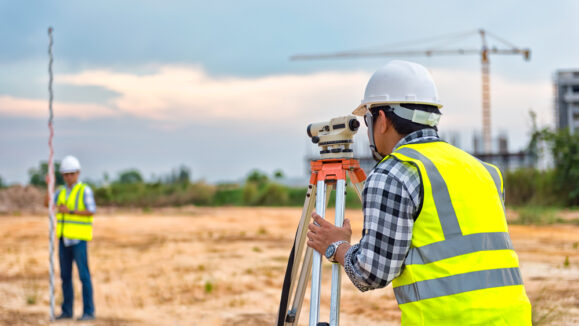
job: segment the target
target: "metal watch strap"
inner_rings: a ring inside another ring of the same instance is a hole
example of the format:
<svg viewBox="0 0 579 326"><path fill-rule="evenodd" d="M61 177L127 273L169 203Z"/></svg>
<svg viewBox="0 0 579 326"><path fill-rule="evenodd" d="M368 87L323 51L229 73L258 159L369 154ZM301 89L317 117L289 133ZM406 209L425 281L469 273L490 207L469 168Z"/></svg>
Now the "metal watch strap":
<svg viewBox="0 0 579 326"><path fill-rule="evenodd" d="M345 243L349 243L349 242L345 240L341 240L339 241L333 242L333 243L329 245L332 246L335 248L334 253L332 257L328 258L329 261L333 263L337 263L339 262L335 259L339 246Z"/></svg>

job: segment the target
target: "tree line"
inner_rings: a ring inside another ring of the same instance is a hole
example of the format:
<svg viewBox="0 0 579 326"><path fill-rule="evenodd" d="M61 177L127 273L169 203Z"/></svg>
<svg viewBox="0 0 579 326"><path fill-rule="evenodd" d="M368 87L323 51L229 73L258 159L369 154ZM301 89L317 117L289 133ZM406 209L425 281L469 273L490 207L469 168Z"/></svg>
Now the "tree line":
<svg viewBox="0 0 579 326"><path fill-rule="evenodd" d="M191 170L185 166L181 166L167 174L147 182L138 169L129 169L121 172L116 179L110 180L106 173L102 182L86 181L94 188L95 199L99 205L129 207L151 207L193 205L273 206L302 206L308 185L301 187L290 187L282 183L284 176L280 169L270 176L258 170L251 171L242 183L209 184L203 181L192 181ZM506 201L508 205L520 206L525 205L569 207L579 207L579 133L571 133L567 128L555 131L547 128L539 130L534 126L532 136L528 149L536 157L546 155L539 149L543 148L550 152L553 161L552 168L545 170L539 170L535 168L526 168L506 172L504 176ZM48 164L42 161L38 167L29 170L29 185L46 187L45 176L48 170ZM347 192L347 207L359 207L360 203L352 189ZM61 175L56 173L56 186L64 183ZM0 175L0 188L8 186ZM54 171L58 171L60 164L56 162Z"/></svg>
<svg viewBox="0 0 579 326"><path fill-rule="evenodd" d="M84 181L94 190L95 200L100 206L133 207L147 208L190 205L209 206L303 206L308 186L292 187L283 184L284 174L280 169L270 175L258 170L251 171L242 183L228 183L210 184L203 181L192 181L190 169L182 165L168 174L147 182L138 169L130 169L120 172L115 180L109 180L109 176L105 174L101 182ZM48 170L47 162L41 162L38 167L29 170L29 185L46 188L45 176ZM353 189L347 197L349 204L357 208L361 205L355 195ZM57 187L64 184L63 177L57 173L56 182ZM54 170L58 171L60 163L56 162Z"/></svg>

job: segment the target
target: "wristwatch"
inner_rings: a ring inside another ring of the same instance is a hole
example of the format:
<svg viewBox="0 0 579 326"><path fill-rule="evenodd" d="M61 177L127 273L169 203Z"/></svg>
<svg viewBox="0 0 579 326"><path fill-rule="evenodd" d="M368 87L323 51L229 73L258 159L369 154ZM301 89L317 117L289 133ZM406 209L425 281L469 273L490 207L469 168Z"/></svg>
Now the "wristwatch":
<svg viewBox="0 0 579 326"><path fill-rule="evenodd" d="M339 263L335 260L335 256L337 252L338 247L342 244L344 243L348 243L348 241L342 240L338 241L337 241L329 245L325 252L325 256L330 262L335 263Z"/></svg>

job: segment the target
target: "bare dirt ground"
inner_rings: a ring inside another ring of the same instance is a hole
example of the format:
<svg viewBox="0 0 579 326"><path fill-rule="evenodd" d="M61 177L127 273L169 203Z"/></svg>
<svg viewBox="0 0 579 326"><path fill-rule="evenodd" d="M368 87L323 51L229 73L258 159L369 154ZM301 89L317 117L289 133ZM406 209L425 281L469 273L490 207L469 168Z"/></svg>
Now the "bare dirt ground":
<svg viewBox="0 0 579 326"><path fill-rule="evenodd" d="M107 213L102 209L95 219L95 239L89 246L97 320L86 325L274 325L287 257L301 212L300 208L188 208L179 210L160 210L148 213L132 212ZM514 225L509 228L518 254L528 294L533 304L534 319L538 325L579 325L579 226L566 224L540 227ZM49 312L47 217L36 215L0 215L0 325L47 325ZM400 316L391 287L366 293L359 293L343 273L341 325L398 325ZM329 305L329 285L330 265L324 262L324 284L322 290L322 320L327 320ZM349 210L346 215L352 220L355 240L361 232L362 216L360 210ZM75 270L75 313L80 316L82 304L79 281ZM60 281L56 276L57 314L61 298ZM306 298L301 320L305 325L308 312ZM60 322L55 325L74 325L80 322ZM56 253L54 261L58 264Z"/></svg>

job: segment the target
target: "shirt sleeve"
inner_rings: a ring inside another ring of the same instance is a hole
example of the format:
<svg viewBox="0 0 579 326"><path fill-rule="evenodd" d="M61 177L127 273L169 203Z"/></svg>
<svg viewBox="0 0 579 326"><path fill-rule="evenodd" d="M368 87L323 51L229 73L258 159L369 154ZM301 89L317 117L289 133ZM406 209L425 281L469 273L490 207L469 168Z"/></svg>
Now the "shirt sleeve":
<svg viewBox="0 0 579 326"><path fill-rule="evenodd" d="M84 195L84 199L83 197L85 208L92 213L96 213L96 204L94 199L94 195L92 190L89 186L85 186Z"/></svg>
<svg viewBox="0 0 579 326"><path fill-rule="evenodd" d="M388 163L383 161L368 177L363 192L364 229L360 242L352 246L345 255L344 268L346 273L355 286L361 291L365 291L385 287L402 272L404 261L411 244L412 232L415 217L420 208L421 198L421 182L416 168L409 163L404 163L393 159Z"/></svg>

